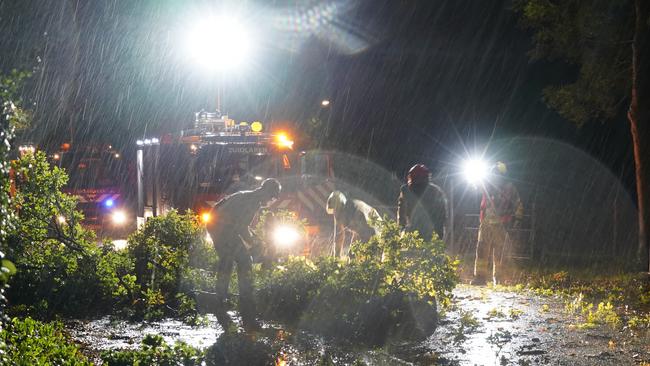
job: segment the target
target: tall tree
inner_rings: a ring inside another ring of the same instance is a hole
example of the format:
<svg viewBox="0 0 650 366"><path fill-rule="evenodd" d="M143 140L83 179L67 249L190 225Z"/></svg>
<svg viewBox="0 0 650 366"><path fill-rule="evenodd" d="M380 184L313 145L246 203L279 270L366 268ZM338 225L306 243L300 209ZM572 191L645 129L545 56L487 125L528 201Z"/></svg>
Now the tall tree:
<svg viewBox="0 0 650 366"><path fill-rule="evenodd" d="M626 108L633 144L638 210L638 252L639 266L645 270L650 270L650 82L650 0L513 0L513 8L520 16L523 25L533 31L534 48L529 52L532 59L545 58L568 63L576 67L577 75L573 83L546 87L543 93L545 102L564 117L580 126L588 122L613 120L622 115Z"/></svg>

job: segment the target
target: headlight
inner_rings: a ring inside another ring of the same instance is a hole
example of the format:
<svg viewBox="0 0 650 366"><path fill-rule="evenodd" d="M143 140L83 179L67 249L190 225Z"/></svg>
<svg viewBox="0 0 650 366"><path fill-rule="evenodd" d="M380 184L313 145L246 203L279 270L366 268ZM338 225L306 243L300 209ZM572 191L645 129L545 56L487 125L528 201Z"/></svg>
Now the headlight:
<svg viewBox="0 0 650 366"><path fill-rule="evenodd" d="M127 219L126 215L123 211L117 210L112 213L112 219L113 223L117 225L121 225L125 223Z"/></svg>
<svg viewBox="0 0 650 366"><path fill-rule="evenodd" d="M488 164L484 161L480 159L472 159L464 162L463 167L463 174L468 183L475 185L481 184L486 178L489 172L489 168Z"/></svg>
<svg viewBox="0 0 650 366"><path fill-rule="evenodd" d="M277 145L282 148L291 149L293 148L294 142L295 141L291 140L287 134L283 132L279 132L275 137Z"/></svg>
<svg viewBox="0 0 650 366"><path fill-rule="evenodd" d="M273 240L275 245L279 247L290 247L296 244L300 240L301 236L297 229L295 227L287 225L280 225L275 228L273 235Z"/></svg>

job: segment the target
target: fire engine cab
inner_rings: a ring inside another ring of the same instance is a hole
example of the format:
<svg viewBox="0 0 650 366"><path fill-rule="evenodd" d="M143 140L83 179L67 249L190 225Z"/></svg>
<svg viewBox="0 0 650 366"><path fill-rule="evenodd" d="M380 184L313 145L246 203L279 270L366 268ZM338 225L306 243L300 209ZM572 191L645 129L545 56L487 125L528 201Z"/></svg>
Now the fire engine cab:
<svg viewBox="0 0 650 366"><path fill-rule="evenodd" d="M85 227L94 231L99 238L125 239L134 228L128 221L128 213L132 211L129 203L132 199L125 188L129 185L129 175L125 173L125 164L120 153L109 144L89 144L73 146L69 143L63 143L59 150L49 155L51 163L65 169L69 176L69 181L63 192L76 196L78 200L78 209L83 212L84 216L82 223Z"/></svg>
<svg viewBox="0 0 650 366"><path fill-rule="evenodd" d="M137 141L137 191L138 195L137 216L138 225L142 225L147 217L162 214L173 208L182 211L190 209L206 222L212 219L209 213L212 206L226 195L242 190L255 189L265 178L277 178L283 186L281 197L272 204L271 210L283 209L294 212L297 218L306 219L308 223L308 237L304 241L312 244L303 247L303 251L313 250L314 245L321 247L330 237L332 222L325 210L326 199L334 187L328 155L319 153L301 153L295 149L293 140L288 131L276 129L258 122L237 122L218 112L201 111L195 114L194 126L175 135L169 134Z"/></svg>

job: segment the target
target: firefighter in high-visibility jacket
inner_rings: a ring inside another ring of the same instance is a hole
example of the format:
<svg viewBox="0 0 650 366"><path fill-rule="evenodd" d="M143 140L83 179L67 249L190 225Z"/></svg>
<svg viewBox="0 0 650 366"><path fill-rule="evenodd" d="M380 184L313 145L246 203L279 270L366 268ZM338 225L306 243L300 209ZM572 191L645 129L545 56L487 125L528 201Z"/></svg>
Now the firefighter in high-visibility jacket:
<svg viewBox="0 0 650 366"><path fill-rule="evenodd" d="M225 197L214 206L211 215L214 219L205 226L213 241L215 249L219 257L217 268L217 280L216 289L218 302L216 312L217 320L226 332L232 328L233 323L227 312L227 305L228 290L234 265L237 264L237 276L239 291L239 308L244 328L248 330L253 330L259 328L255 318L256 312L253 294L252 269L252 253L261 245L261 239L255 237L251 230L250 225L259 210L278 197L281 190L281 184L276 179L265 179L259 188L249 191L240 191Z"/></svg>
<svg viewBox="0 0 650 366"><path fill-rule="evenodd" d="M520 227L523 216L523 206L518 191L512 183L506 179L507 168L504 163L500 162L496 164L495 174L489 183L485 183L480 208L480 222L478 234L472 284L483 285L489 280L495 285L503 279L503 268L506 243L511 240L508 234L508 229Z"/></svg>

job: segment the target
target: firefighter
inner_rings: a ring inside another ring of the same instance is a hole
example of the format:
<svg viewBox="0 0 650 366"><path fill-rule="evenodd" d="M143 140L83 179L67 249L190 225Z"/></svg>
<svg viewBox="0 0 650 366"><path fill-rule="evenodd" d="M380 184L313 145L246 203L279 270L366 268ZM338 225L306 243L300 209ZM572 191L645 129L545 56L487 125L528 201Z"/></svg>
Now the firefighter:
<svg viewBox="0 0 650 366"><path fill-rule="evenodd" d="M232 330L232 321L226 310L227 295L234 263L237 265L237 274L239 289L239 308L245 330L254 330L259 328L255 318L256 313L253 295L252 272L252 253L261 245L261 240L252 233L250 225L260 208L277 199L281 190L281 184L276 179L265 179L260 187L251 191L240 191L225 197L212 208L212 215L215 219L206 227L213 240L219 259L217 271L217 319L226 332Z"/></svg>
<svg viewBox="0 0 650 366"><path fill-rule="evenodd" d="M351 242L357 239L364 242L369 240L372 235L379 234L379 223L381 218L377 210L363 201L356 199L348 199L341 191L333 191L328 198L326 208L328 214L333 216L334 222L334 253L335 257L346 256L349 248L346 244L346 231L352 234Z"/></svg>
<svg viewBox="0 0 650 366"><path fill-rule="evenodd" d="M398 199L397 218L399 224L402 229L407 232L418 231L420 236L425 240L430 241L433 237L434 231L439 239L444 239L448 216L447 199L445 194L440 187L430 182L430 171L424 164L416 164L409 171L407 175L407 183L400 188L400 194Z"/></svg>
<svg viewBox="0 0 650 366"><path fill-rule="evenodd" d="M506 179L507 167L503 162L497 162L494 177L484 189L480 207L480 222L477 241L474 269L474 275L471 284L484 285L489 278L495 284L503 278L502 268L504 253L504 248L509 239L508 230L512 228L519 228L523 215L523 207L516 187Z"/></svg>

